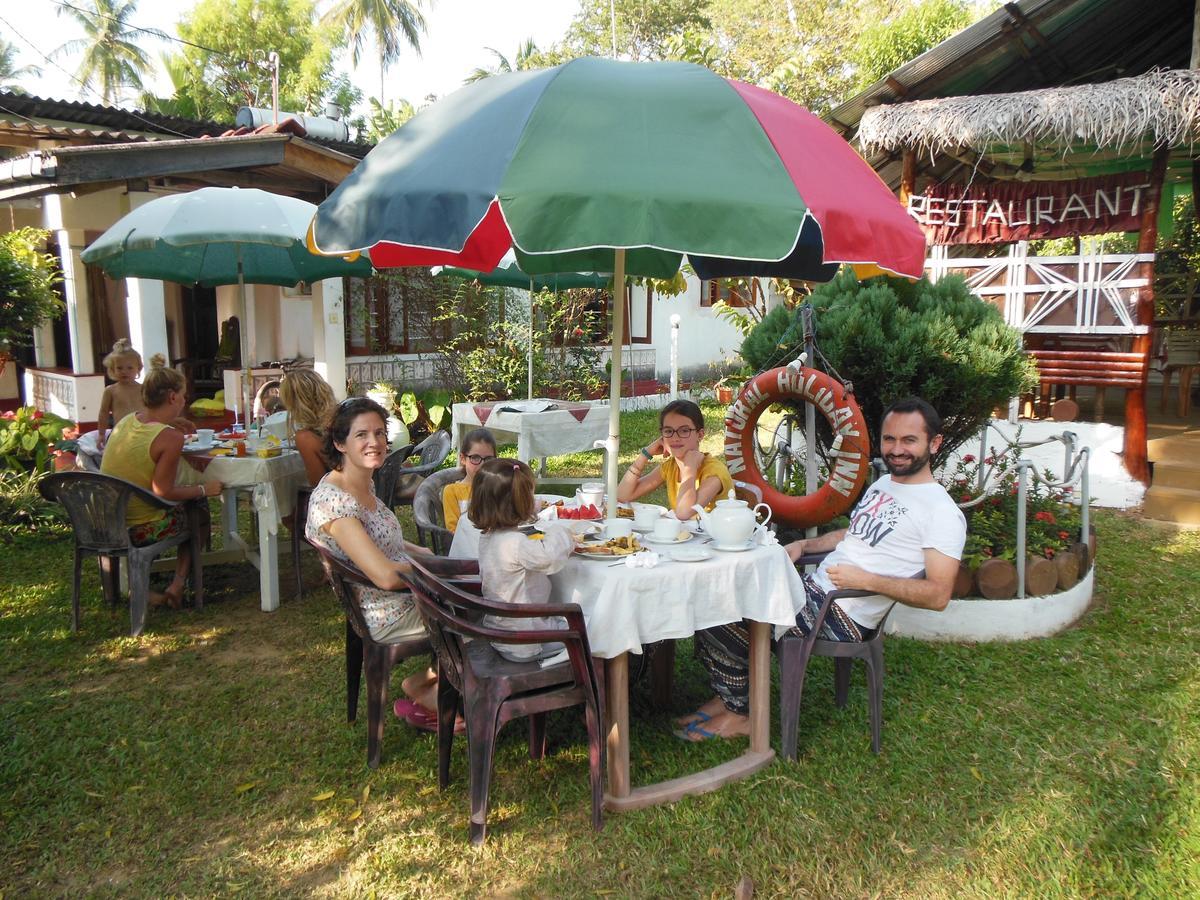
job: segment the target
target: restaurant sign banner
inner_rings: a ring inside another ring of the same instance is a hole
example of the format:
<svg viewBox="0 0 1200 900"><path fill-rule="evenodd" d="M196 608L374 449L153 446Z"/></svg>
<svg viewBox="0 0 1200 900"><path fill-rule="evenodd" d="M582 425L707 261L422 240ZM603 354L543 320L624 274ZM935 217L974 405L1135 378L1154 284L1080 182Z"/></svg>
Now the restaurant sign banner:
<svg viewBox="0 0 1200 900"><path fill-rule="evenodd" d="M1058 182L991 182L975 185L933 184L923 193L910 196L907 209L933 245L1010 243L1025 240L1138 230L1150 183L1147 172L1131 172L1113 175Z"/></svg>

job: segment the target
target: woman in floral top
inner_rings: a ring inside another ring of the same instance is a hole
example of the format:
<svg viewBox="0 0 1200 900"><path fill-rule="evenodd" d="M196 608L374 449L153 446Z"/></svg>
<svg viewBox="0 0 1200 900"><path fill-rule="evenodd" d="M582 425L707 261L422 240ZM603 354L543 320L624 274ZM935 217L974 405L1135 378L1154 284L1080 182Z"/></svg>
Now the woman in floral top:
<svg viewBox="0 0 1200 900"><path fill-rule="evenodd" d="M354 563L376 587L356 586L356 593L373 640L389 644L425 633L412 595L401 591L409 565L399 561L405 554L428 553L423 547L406 542L395 514L375 497L372 475L386 460L388 449L385 411L376 402L363 398L352 398L338 406L325 433L325 455L334 467L314 488L310 501L306 530L307 538L341 560Z"/></svg>

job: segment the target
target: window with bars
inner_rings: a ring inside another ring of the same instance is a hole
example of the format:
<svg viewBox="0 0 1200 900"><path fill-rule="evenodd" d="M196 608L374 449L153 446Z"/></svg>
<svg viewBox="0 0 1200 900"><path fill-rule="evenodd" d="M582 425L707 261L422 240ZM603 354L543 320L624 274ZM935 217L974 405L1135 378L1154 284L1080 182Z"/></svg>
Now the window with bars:
<svg viewBox="0 0 1200 900"><path fill-rule="evenodd" d="M705 282L701 294L701 307L711 307L720 300L732 307L754 307L762 301L762 291L758 278L733 278L731 279L716 279Z"/></svg>

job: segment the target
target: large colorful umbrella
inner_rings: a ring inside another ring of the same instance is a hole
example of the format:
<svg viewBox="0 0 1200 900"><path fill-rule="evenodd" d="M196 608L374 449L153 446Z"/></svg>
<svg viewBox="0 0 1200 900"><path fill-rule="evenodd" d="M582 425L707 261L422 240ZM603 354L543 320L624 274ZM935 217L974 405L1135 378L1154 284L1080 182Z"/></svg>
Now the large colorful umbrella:
<svg viewBox="0 0 1200 900"><path fill-rule="evenodd" d="M919 278L924 262L924 235L869 166L835 132L803 108L775 94L686 63L627 63L584 57L551 69L500 75L474 83L421 112L375 148L319 208L309 232L310 248L322 253L366 252L377 267L447 264L489 271L512 246L524 272L613 271L618 294L626 273L664 278L676 274L684 253L700 278L757 275L827 280L843 262ZM609 482L615 493L619 351L614 343ZM623 327L623 304L615 303L613 325L617 336Z"/></svg>
<svg viewBox="0 0 1200 900"><path fill-rule="evenodd" d="M256 189L210 187L156 198L122 217L82 253L83 261L100 266L113 279L134 277L208 286L238 284L241 307L241 354L244 368L252 365L246 312L245 283L287 286L341 276L368 277L373 270L368 261L316 255L308 251L303 238L317 208L305 201ZM249 415L248 394L249 378L243 378L242 409Z"/></svg>

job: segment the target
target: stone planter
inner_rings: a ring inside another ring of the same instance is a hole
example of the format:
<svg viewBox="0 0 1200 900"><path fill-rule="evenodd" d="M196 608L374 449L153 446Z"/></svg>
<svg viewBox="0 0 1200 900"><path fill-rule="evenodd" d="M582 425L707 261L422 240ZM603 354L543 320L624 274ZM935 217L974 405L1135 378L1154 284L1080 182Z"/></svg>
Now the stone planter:
<svg viewBox="0 0 1200 900"><path fill-rule="evenodd" d="M1050 636L1061 632L1079 619L1089 607L1093 591L1094 573L1093 567L1070 589L1044 596L1005 600L990 600L974 598L951 600L946 609L940 612L898 605L893 610L887 622L887 633L931 641L1016 641Z"/></svg>

